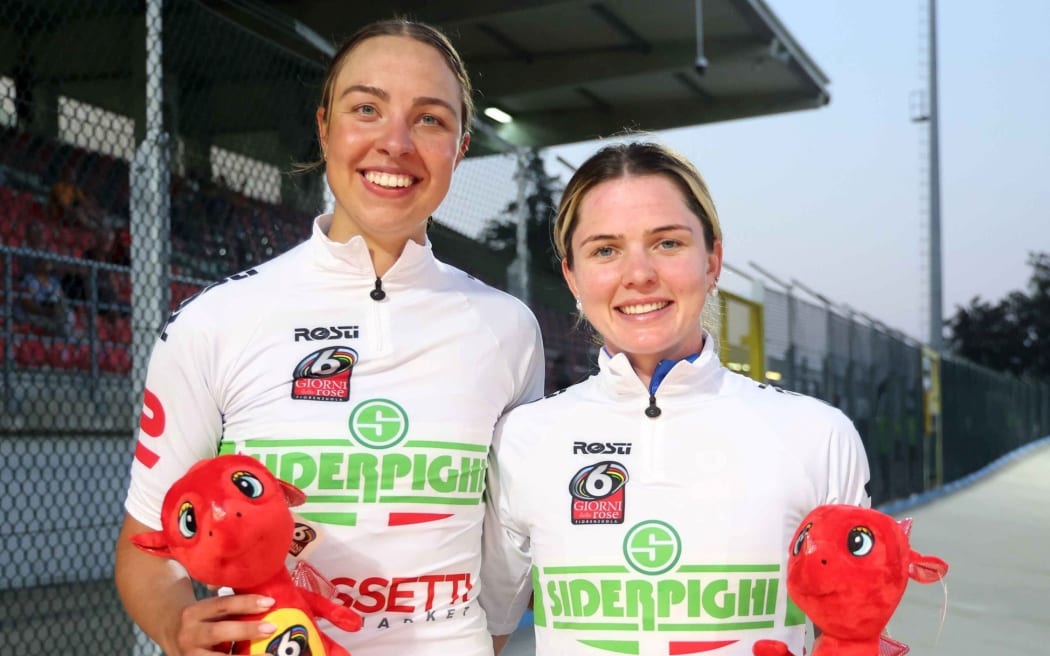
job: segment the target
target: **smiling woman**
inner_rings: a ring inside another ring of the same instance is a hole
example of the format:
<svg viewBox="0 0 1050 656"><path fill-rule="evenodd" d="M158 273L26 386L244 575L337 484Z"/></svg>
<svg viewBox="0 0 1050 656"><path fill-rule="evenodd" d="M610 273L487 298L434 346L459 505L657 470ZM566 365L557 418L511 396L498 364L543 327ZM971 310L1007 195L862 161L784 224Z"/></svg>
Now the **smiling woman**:
<svg viewBox="0 0 1050 656"><path fill-rule="evenodd" d="M450 59L451 46L441 49L410 34L383 34L350 43L334 60L341 63L325 88L326 95L317 111L318 134L326 166L326 174L336 202L329 237L340 242L360 234L370 246L377 276L381 277L400 254L406 239L423 244L427 220L445 197L451 183L452 172L464 156L469 144L469 90L459 57Z"/></svg>
<svg viewBox="0 0 1050 656"><path fill-rule="evenodd" d="M580 653L689 654L714 651L725 656L751 656L751 644L759 639L779 639L801 652L805 619L786 598L784 574L789 542L800 519L817 505L832 503L868 505L868 466L857 431L841 412L807 397L784 393L727 370L718 360L715 338L702 327L701 314L715 290L722 265L721 226L703 178L689 162L666 147L643 142L605 147L581 165L565 188L553 230L566 282L579 301L580 310L603 340L596 375L557 394L511 411L498 424L489 461L481 597L492 633L503 636L515 629L532 591L538 656Z"/></svg>
<svg viewBox="0 0 1050 656"><path fill-rule="evenodd" d="M435 259L426 235L427 219L448 193L452 175L468 148L473 93L461 60L444 35L428 25L392 19L364 27L334 56L315 118L326 174L336 200L333 214L316 217L311 238L281 256L211 287L176 310L155 346L147 375L142 427L131 471L124 526L117 545L116 582L128 613L169 655L215 655L262 637L280 647L287 636L268 620L239 621L243 615L257 615L274 600L246 594L197 600L183 570L135 551L128 537L160 526L161 502L168 487L198 461L223 453L248 454L306 493L292 556L304 558L336 587L339 602L363 615L364 628L353 634L333 629L330 635L355 656L391 654L490 656L492 642L475 602L478 593L485 459L496 420L505 410L538 397L543 390L543 349L536 320L522 303Z"/></svg>

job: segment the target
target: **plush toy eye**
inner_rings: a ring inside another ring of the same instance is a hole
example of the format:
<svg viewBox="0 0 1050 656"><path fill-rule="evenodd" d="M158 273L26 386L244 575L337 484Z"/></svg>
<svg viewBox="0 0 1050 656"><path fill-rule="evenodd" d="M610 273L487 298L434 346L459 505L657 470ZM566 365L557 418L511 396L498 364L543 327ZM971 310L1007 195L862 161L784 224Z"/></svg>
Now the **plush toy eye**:
<svg viewBox="0 0 1050 656"><path fill-rule="evenodd" d="M796 538L792 548L792 555L797 556L800 552L805 541L806 536L812 527L812 523L810 522L805 525Z"/></svg>
<svg viewBox="0 0 1050 656"><path fill-rule="evenodd" d="M197 532L197 522L193 505L189 502L183 502L178 513L178 525L180 534L185 538L189 539L195 536Z"/></svg>
<svg viewBox="0 0 1050 656"><path fill-rule="evenodd" d="M847 539L847 549L853 556L862 557L868 555L872 550L875 542L873 533L870 529L864 526L857 526L850 530Z"/></svg>
<svg viewBox="0 0 1050 656"><path fill-rule="evenodd" d="M235 486L246 496L250 498L257 498L261 496L264 490L262 482L254 475L245 471L237 471L232 476L232 480Z"/></svg>

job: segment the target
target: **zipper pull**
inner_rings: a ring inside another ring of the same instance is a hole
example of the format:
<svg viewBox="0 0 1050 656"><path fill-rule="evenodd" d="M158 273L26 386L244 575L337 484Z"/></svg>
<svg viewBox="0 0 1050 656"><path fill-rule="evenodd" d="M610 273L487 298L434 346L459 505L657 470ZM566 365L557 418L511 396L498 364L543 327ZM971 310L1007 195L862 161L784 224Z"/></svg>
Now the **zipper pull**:
<svg viewBox="0 0 1050 656"><path fill-rule="evenodd" d="M655 394L650 394L649 405L645 410L645 415L650 418L654 419L658 417L662 414L662 410L656 405L656 399Z"/></svg>
<svg viewBox="0 0 1050 656"><path fill-rule="evenodd" d="M375 287L369 294L372 299L376 301L380 301L386 298L386 292L382 288L382 283L381 278L377 277L375 283Z"/></svg>

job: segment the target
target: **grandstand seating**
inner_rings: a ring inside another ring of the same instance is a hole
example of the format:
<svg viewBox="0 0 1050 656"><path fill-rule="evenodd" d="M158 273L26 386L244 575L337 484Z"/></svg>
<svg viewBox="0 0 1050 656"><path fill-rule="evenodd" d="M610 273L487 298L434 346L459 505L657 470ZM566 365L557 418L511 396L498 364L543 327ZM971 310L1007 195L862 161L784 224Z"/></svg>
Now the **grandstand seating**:
<svg viewBox="0 0 1050 656"><path fill-rule="evenodd" d="M78 167L82 172L77 181L82 191L110 216L127 223L129 198L129 169L127 161L10 128L0 128L0 246L27 247L27 227L32 224L43 225L48 255L82 258L94 238L90 229L53 220L48 211L49 189L61 170ZM172 308L198 291L203 283L264 261L307 237L310 223L292 208L264 203L226 189L210 189L206 194L180 176L173 176L173 259L170 295ZM99 270L101 275L112 275L118 311L96 312L85 301L72 301L77 328L75 337L64 339L48 336L39 329L15 321L10 306L20 297L16 289L21 278L20 257L11 257L14 298L5 300L2 277L9 253L0 253L0 357L18 369L93 370L122 374L130 371L131 326L129 317L132 287L129 268ZM175 208L192 208L189 215Z"/></svg>
<svg viewBox="0 0 1050 656"><path fill-rule="evenodd" d="M297 210L252 199L241 194L172 175L172 247L170 299L172 308L198 291L203 284L267 260L308 237L311 223ZM61 171L79 166L78 186L103 210L127 225L129 172L127 161L8 128L0 128L0 174L7 173L8 184L0 184L0 246L26 247L27 225L43 224L49 254L81 259L93 240L90 229L64 224L48 214L50 187ZM99 275L111 275L118 308L93 309L87 301L72 301L77 327L76 336L65 340L45 335L41 331L14 321L0 285L0 339L11 339L11 354L0 347L0 357L12 356L9 364L21 369L95 370L125 375L130 369L131 326L129 318L132 286L129 267L99 269ZM577 380L586 375L590 364L586 359L593 346L585 331L574 331L569 315L538 306L535 310L544 334L554 340L548 345L562 356L551 364L559 369L548 373L547 381ZM21 278L20 257L13 257L13 288ZM0 252L0 283L7 255ZM77 266L91 266L86 260Z"/></svg>

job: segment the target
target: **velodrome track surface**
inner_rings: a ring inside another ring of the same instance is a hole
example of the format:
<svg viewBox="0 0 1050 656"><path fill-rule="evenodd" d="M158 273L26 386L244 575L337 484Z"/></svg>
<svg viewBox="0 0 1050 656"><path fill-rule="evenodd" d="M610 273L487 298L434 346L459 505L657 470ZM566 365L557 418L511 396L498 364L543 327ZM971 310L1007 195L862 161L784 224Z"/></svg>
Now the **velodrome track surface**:
<svg viewBox="0 0 1050 656"><path fill-rule="evenodd" d="M898 518L914 518L911 540L914 550L943 558L951 566L946 578L947 604L945 609L945 585L911 583L889 626L891 636L911 646L910 656L1028 656L1050 652L1050 436L1007 455L974 474L931 493L879 508ZM532 625L523 625L513 636L501 656L534 656ZM941 625L942 610L946 615Z"/></svg>

